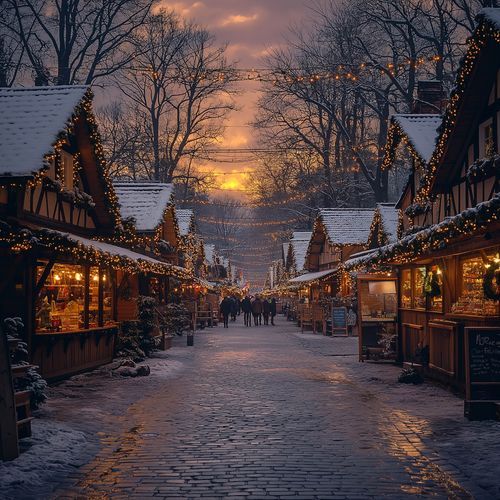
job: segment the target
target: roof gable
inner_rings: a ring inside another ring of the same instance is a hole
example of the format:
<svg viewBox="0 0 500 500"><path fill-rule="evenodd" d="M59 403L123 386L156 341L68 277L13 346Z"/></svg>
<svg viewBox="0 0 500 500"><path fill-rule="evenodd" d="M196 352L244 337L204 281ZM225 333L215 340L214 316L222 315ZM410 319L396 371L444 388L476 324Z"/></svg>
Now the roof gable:
<svg viewBox="0 0 500 500"><path fill-rule="evenodd" d="M293 256L294 256L295 264L297 272L301 272L305 270L306 258L310 240L313 232L294 232L290 241L290 245Z"/></svg>
<svg viewBox="0 0 500 500"><path fill-rule="evenodd" d="M460 174L458 167L465 156L470 135L478 123L480 112L487 105L490 89L500 65L500 25L498 21L500 16L500 8L488 8L482 10L477 18L478 26L469 39L467 51L460 64L457 74L455 85L450 97L439 133L435 149L425 176L423 177L416 197L416 201L428 199L432 189L438 190Z"/></svg>
<svg viewBox="0 0 500 500"><path fill-rule="evenodd" d="M353 209L341 208L329 208L327 209L320 209L319 214L319 218L325 229L327 237L332 245L366 245L369 237L371 225L374 214L374 209L360 208Z"/></svg>
<svg viewBox="0 0 500 500"><path fill-rule="evenodd" d="M165 211L173 201L173 185L160 183L146 182L115 182L114 186L121 209L122 219L133 218L138 232L146 232L153 231L162 223Z"/></svg>
<svg viewBox="0 0 500 500"><path fill-rule="evenodd" d="M0 89L0 149L2 153L0 157L0 176L26 177L34 175L44 167L46 155L51 154L57 141L68 129L79 105L88 90L88 86L55 86L51 87L11 88Z"/></svg>
<svg viewBox="0 0 500 500"><path fill-rule="evenodd" d="M179 232L181 236L185 236L189 234L193 230L194 226L194 213L192 209L176 209L176 216L179 228Z"/></svg>

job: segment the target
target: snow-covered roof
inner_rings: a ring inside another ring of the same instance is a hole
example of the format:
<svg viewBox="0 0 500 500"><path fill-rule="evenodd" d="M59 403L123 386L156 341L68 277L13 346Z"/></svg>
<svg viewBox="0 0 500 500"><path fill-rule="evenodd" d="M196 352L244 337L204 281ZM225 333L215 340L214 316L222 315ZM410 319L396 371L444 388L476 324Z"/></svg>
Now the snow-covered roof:
<svg viewBox="0 0 500 500"><path fill-rule="evenodd" d="M328 238L331 244L336 245L366 245L370 234L371 225L374 214L374 209L360 208L329 208L320 210L319 215L326 230Z"/></svg>
<svg viewBox="0 0 500 500"><path fill-rule="evenodd" d="M324 278L338 271L335 269L330 269L328 270L304 274L289 280L289 282L294 284L305 283L311 282L319 279Z"/></svg>
<svg viewBox="0 0 500 500"><path fill-rule="evenodd" d="M122 218L134 218L137 231L154 231L158 226L162 222L165 210L172 201L173 191L173 185L160 183L146 182L114 182L114 186L120 206L120 210Z"/></svg>
<svg viewBox="0 0 500 500"><path fill-rule="evenodd" d="M205 258L207 262L211 265L213 264L214 260L215 249L215 245L213 244L205 244L204 247Z"/></svg>
<svg viewBox="0 0 500 500"><path fill-rule="evenodd" d="M294 232L290 241L290 245L292 246L292 250L295 258L295 262L298 272L304 271L306 260L307 251L312 234L312 232Z"/></svg>
<svg viewBox="0 0 500 500"><path fill-rule="evenodd" d="M399 211L394 204L382 203L377 204L377 209L381 216L382 228L388 239L388 242L391 243L397 241L397 233L399 221Z"/></svg>
<svg viewBox="0 0 500 500"><path fill-rule="evenodd" d="M87 90L87 86L55 86L51 87L13 88L0 88L0 176L29 176L39 171L44 165L44 157L51 153L60 133L65 131L75 109L84 96Z"/></svg>
<svg viewBox="0 0 500 500"><path fill-rule="evenodd" d="M438 134L438 129L442 122L442 116L438 114L396 114L391 118L396 122L406 135L412 147L424 162L428 162L432 156L434 151Z"/></svg>
<svg viewBox="0 0 500 500"><path fill-rule="evenodd" d="M186 271L183 268L166 263L159 260L133 251L126 248L121 247L104 242L92 240L81 236L68 233L64 233L57 231L53 231L64 236L68 239L78 243L86 247L92 248L98 251L106 253L112 256L116 256L129 259L138 263L142 261L164 266L166 268L175 269L178 271Z"/></svg>
<svg viewBox="0 0 500 500"><path fill-rule="evenodd" d="M478 19L483 19L487 21L495 27L495 29L500 30L500 8L484 8L480 10L478 15Z"/></svg>
<svg viewBox="0 0 500 500"><path fill-rule="evenodd" d="M186 236L190 231L194 217L194 212L190 209L177 209L176 214L179 230L181 236Z"/></svg>

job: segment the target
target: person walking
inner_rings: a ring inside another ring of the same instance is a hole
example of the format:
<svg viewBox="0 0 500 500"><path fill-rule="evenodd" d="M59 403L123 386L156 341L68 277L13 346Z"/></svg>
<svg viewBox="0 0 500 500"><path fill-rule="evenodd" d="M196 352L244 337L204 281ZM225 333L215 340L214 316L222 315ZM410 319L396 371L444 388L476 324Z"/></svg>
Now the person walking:
<svg viewBox="0 0 500 500"><path fill-rule="evenodd" d="M244 323L246 327L250 327L251 326L251 322L252 306L250 299L247 295L243 300L241 305L244 315Z"/></svg>
<svg viewBox="0 0 500 500"><path fill-rule="evenodd" d="M263 315L264 325L268 326L269 325L270 305L269 301L267 299L263 299L262 303L263 311Z"/></svg>
<svg viewBox="0 0 500 500"><path fill-rule="evenodd" d="M231 297L231 319L234 323L236 321L236 317L238 312L238 299L234 297Z"/></svg>
<svg viewBox="0 0 500 500"><path fill-rule="evenodd" d="M224 328L228 328L229 318L229 316L231 312L231 301L229 297L225 297L222 301L220 305L220 312L221 312L223 316Z"/></svg>
<svg viewBox="0 0 500 500"><path fill-rule="evenodd" d="M270 307L271 325L274 326L275 326L274 319L277 313L277 306L276 299L273 297L271 300Z"/></svg>
<svg viewBox="0 0 500 500"><path fill-rule="evenodd" d="M263 308L261 299L257 295L256 297L252 303L252 312L254 320L254 326L258 326L262 324L262 316Z"/></svg>

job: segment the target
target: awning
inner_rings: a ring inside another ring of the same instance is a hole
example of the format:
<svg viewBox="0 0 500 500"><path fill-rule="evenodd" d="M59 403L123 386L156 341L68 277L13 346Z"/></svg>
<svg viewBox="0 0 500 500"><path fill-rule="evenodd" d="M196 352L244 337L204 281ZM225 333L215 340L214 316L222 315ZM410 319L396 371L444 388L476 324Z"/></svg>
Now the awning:
<svg viewBox="0 0 500 500"><path fill-rule="evenodd" d="M332 269L316 272L304 274L289 280L289 283L294 284L303 284L313 282L321 279L333 274L337 272L337 267L336 269Z"/></svg>
<svg viewBox="0 0 500 500"><path fill-rule="evenodd" d="M72 256L75 261L81 261L98 266L108 266L115 269L122 269L137 273L151 273L184 279L192 279L192 275L185 269L119 246L86 238L81 236L49 229L42 229L19 227L13 227L3 221L0 225L0 246L6 247L15 252L26 252L33 248L47 249L55 254Z"/></svg>
<svg viewBox="0 0 500 500"><path fill-rule="evenodd" d="M187 277L188 271L184 268L167 263L149 256L138 253L126 248L121 247L108 243L89 239L81 236L68 233L64 233L57 231L52 232L59 233L62 237L74 242L90 251L100 252L111 257L120 259L127 263L137 267L140 271L174 276L179 277Z"/></svg>

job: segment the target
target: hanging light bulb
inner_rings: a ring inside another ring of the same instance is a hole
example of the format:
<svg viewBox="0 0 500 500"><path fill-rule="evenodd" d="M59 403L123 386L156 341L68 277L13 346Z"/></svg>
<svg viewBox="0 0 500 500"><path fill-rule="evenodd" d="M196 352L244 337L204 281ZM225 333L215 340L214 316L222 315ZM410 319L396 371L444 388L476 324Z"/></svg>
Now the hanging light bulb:
<svg viewBox="0 0 500 500"><path fill-rule="evenodd" d="M82 274L78 272L76 273L75 274L75 280L77 281L81 281L82 277Z"/></svg>

